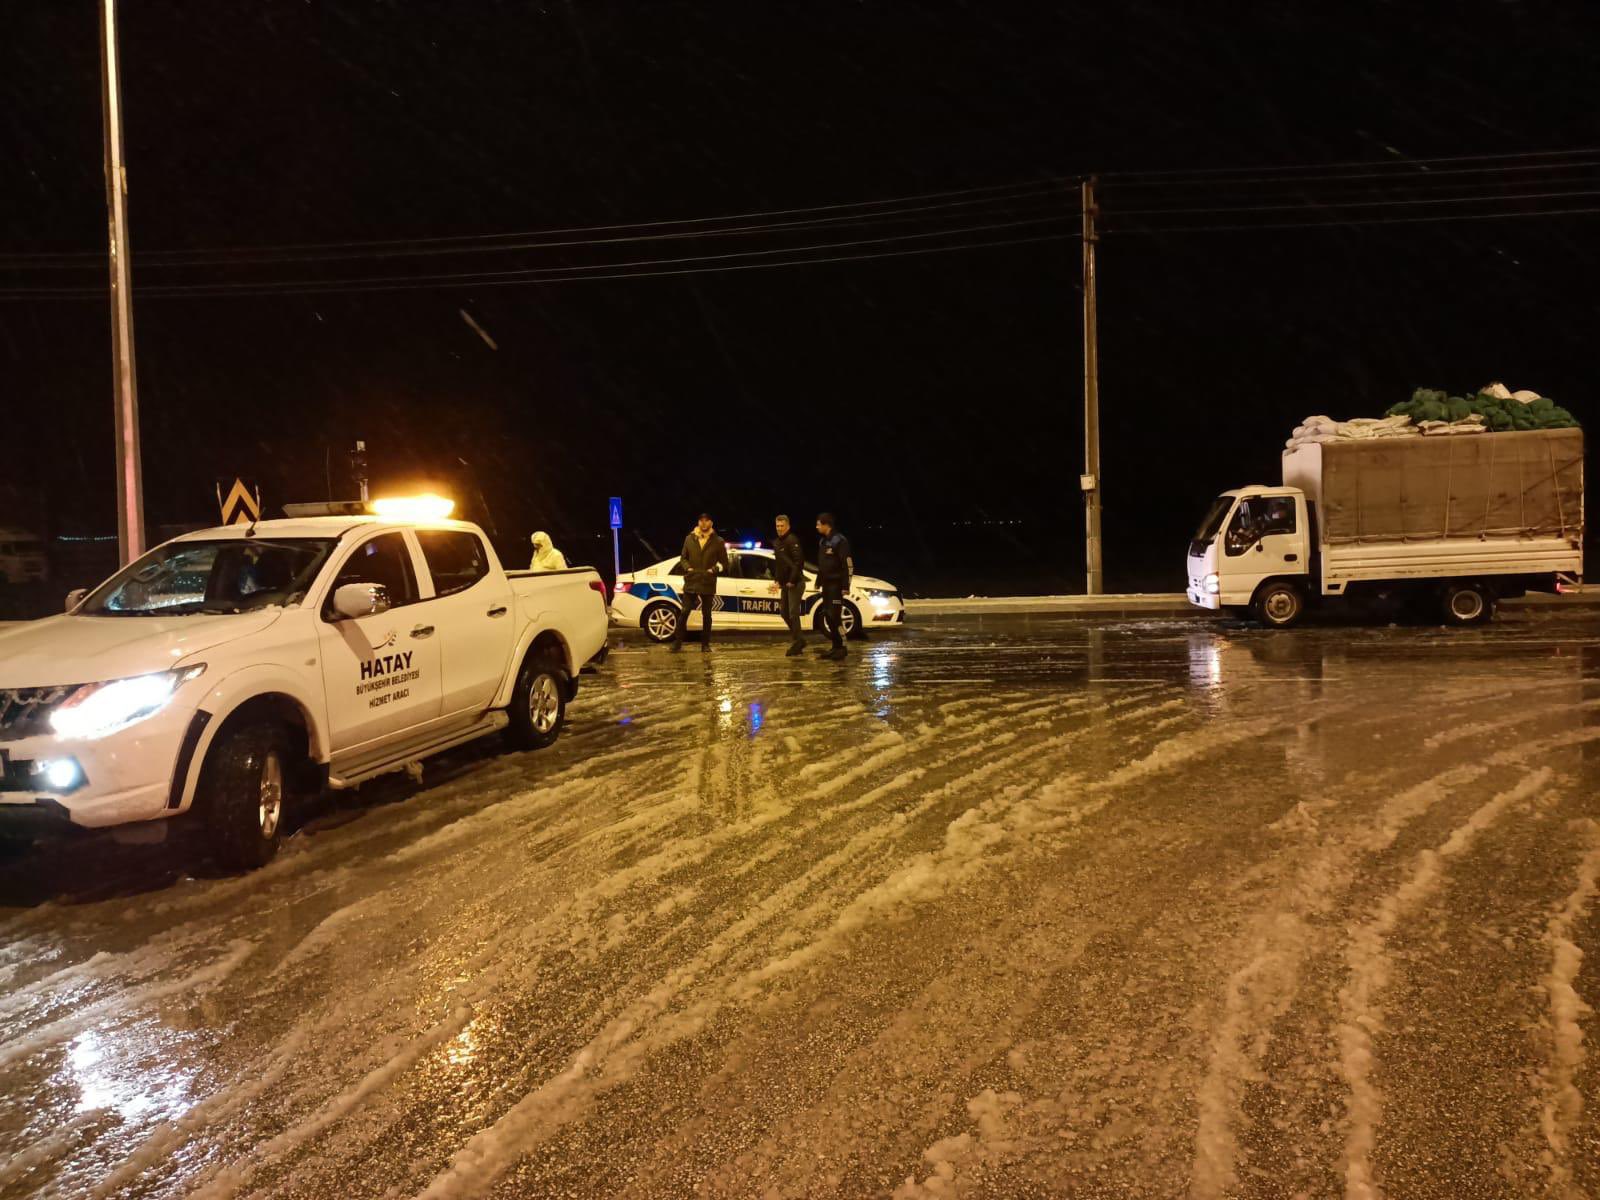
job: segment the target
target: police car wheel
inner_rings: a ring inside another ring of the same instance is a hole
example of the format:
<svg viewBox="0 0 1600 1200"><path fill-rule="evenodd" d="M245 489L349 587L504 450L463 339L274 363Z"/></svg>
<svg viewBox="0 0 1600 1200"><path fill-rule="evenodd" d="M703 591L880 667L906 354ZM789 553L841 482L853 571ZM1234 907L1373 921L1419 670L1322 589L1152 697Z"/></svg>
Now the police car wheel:
<svg viewBox="0 0 1600 1200"><path fill-rule="evenodd" d="M851 638L864 636L862 624L859 611L853 603L847 600L842 602L841 610L840 633L842 637ZM823 610L824 604L819 602L816 606L813 619L814 632L824 633Z"/></svg>
<svg viewBox="0 0 1600 1200"><path fill-rule="evenodd" d="M524 663L515 686L508 714L511 721L505 730L507 743L514 749L524 750L545 748L556 740L564 724L568 678L566 672L548 658L534 657Z"/></svg>
<svg viewBox="0 0 1600 1200"><path fill-rule="evenodd" d="M847 601L842 604L841 629L842 636L854 639L861 639L865 637L865 632L859 611L853 603Z"/></svg>
<svg viewBox="0 0 1600 1200"><path fill-rule="evenodd" d="M290 800L297 752L287 730L273 722L249 723L225 732L206 758L194 804L203 820L214 859L225 867L238 870L262 867L275 856L283 836L285 810Z"/></svg>
<svg viewBox="0 0 1600 1200"><path fill-rule="evenodd" d="M647 606L641 615L641 627L652 640L658 643L670 642L674 638L680 616L678 610L664 601L656 601Z"/></svg>

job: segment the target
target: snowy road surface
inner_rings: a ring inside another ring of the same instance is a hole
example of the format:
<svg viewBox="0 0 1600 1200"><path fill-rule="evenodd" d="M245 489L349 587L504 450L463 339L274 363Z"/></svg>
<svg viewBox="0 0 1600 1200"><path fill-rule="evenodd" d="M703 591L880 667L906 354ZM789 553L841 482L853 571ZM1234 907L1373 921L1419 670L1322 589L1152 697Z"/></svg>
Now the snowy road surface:
<svg viewBox="0 0 1600 1200"><path fill-rule="evenodd" d="M556 748L508 757L476 749L320 810L269 868L241 878L189 872L178 847L79 844L11 860L0 872L0 1194L7 1196L574 1197L1580 1197L1600 1194L1600 800L1600 619L1530 614L1478 630L1333 628L1279 634L1200 623L950 619L856 647L848 664L784 658L777 640L726 638L708 659L627 642L585 687Z"/></svg>

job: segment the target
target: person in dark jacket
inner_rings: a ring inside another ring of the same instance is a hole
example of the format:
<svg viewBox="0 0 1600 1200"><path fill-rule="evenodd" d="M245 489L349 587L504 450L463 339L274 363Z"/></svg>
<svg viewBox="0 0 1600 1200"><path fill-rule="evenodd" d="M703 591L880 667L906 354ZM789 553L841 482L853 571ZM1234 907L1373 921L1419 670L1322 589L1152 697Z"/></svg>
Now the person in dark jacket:
<svg viewBox="0 0 1600 1200"><path fill-rule="evenodd" d="M850 587L853 563L849 541L837 530L833 513L823 513L817 518L816 527L819 537L817 582L822 594L822 620L824 631L831 640L833 647L823 656L836 661L845 659L847 654L841 634L843 597Z"/></svg>
<svg viewBox="0 0 1600 1200"><path fill-rule="evenodd" d="M780 597L781 612L793 639L786 655L793 656L803 653L805 644L801 624L801 608L805 582L805 568L803 551L797 536L793 533L788 516L780 514L775 519L776 539L774 543L774 586Z"/></svg>
<svg viewBox="0 0 1600 1200"><path fill-rule="evenodd" d="M683 605L674 637L673 652L681 651L684 634L690 614L698 604L703 618L702 652L709 651L712 633L713 609L719 575L728 570L729 562L725 542L715 531L709 514L701 513L695 528L686 536L682 550L682 565L684 580Z"/></svg>

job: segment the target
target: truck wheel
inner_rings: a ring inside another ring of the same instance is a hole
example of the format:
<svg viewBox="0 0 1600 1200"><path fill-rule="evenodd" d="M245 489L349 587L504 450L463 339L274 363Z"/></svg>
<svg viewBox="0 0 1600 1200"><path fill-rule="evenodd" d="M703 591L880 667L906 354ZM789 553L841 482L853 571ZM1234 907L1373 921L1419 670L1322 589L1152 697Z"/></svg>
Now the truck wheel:
<svg viewBox="0 0 1600 1200"><path fill-rule="evenodd" d="M1305 607L1303 595L1294 584L1279 581L1265 585L1258 594L1255 601L1255 614L1261 623L1273 628L1288 628L1296 624L1303 615Z"/></svg>
<svg viewBox="0 0 1600 1200"><path fill-rule="evenodd" d="M664 644L673 640L681 615L678 609L664 601L655 601L647 606L641 615L641 627L653 641Z"/></svg>
<svg viewBox="0 0 1600 1200"><path fill-rule="evenodd" d="M510 722L506 730L506 740L513 749L528 750L546 747L555 741L563 727L568 683L566 672L549 658L534 655L524 663L515 686L509 712Z"/></svg>
<svg viewBox="0 0 1600 1200"><path fill-rule="evenodd" d="M288 732L280 725L262 722L241 725L224 733L206 758L195 798L215 860L229 869L246 870L261 867L274 857L281 842L285 810L290 797L296 752Z"/></svg>
<svg viewBox="0 0 1600 1200"><path fill-rule="evenodd" d="M1483 584L1476 582L1451 584L1445 591L1442 602L1443 616L1446 623L1452 625L1467 625L1478 624L1488 621L1493 615L1495 604L1494 596Z"/></svg>

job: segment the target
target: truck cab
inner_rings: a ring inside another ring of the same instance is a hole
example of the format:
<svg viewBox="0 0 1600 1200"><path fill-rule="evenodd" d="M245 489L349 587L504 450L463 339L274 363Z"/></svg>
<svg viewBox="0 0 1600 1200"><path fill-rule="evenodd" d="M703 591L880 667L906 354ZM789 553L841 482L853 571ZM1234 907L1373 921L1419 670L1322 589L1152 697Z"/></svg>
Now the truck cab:
<svg viewBox="0 0 1600 1200"><path fill-rule="evenodd" d="M1305 581L1311 569L1311 548L1316 544L1311 525L1311 513L1304 492L1295 487L1254 485L1225 492L1213 501L1189 546L1187 597L1192 604L1206 609L1252 610L1267 624L1287 624L1298 618L1305 605Z"/></svg>

